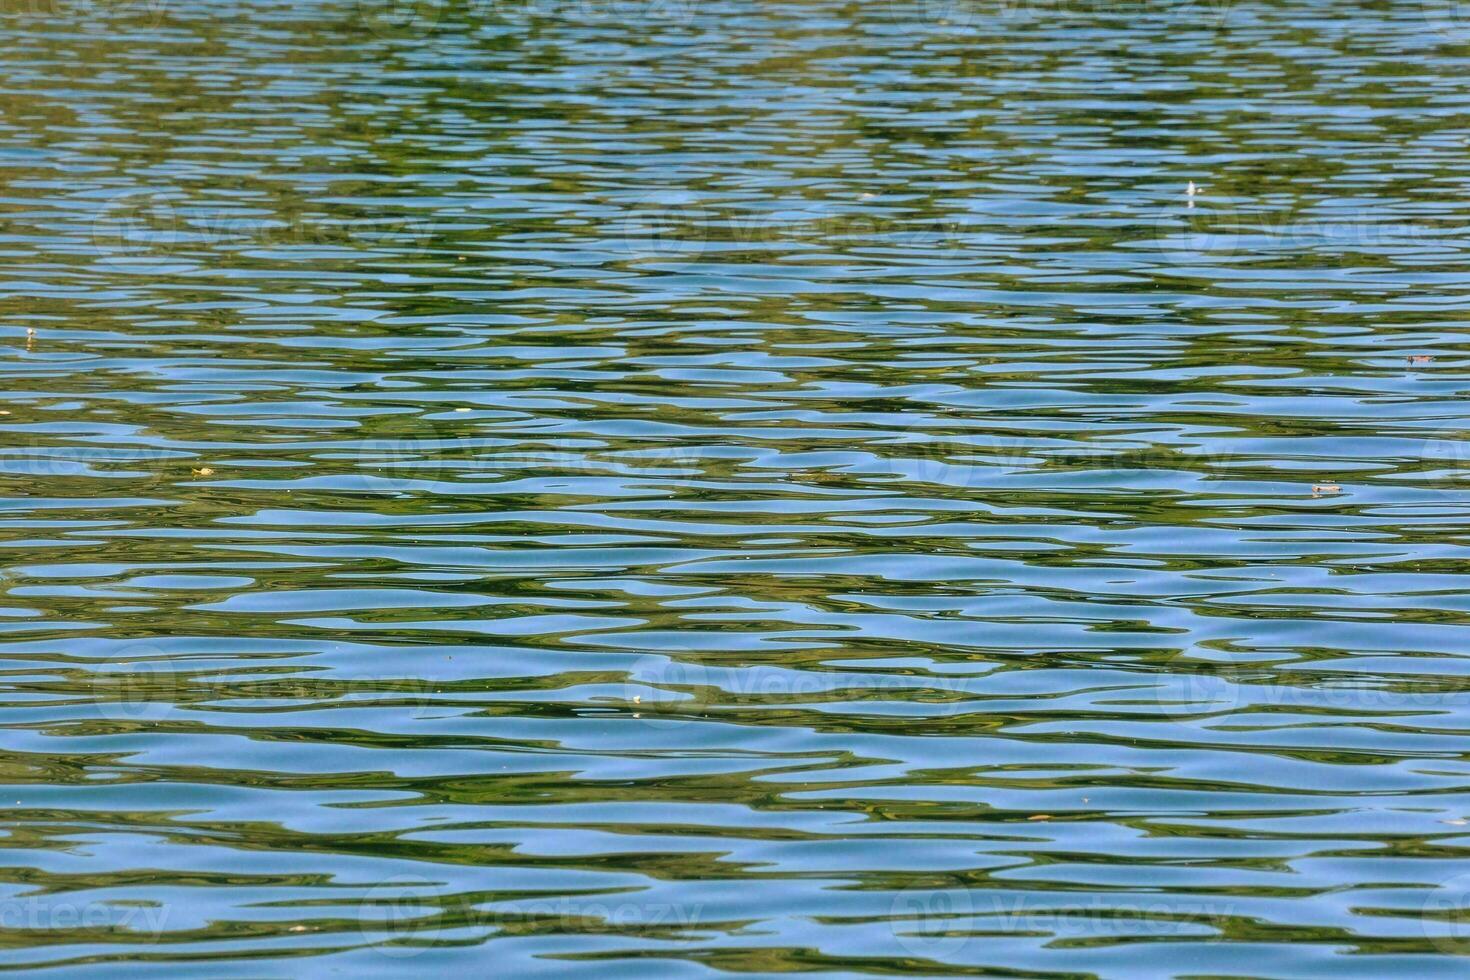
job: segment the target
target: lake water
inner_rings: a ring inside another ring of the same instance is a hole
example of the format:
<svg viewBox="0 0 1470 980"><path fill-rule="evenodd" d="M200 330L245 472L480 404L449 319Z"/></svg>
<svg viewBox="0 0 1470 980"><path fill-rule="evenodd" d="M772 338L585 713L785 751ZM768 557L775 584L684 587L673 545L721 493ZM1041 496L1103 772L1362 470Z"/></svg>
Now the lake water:
<svg viewBox="0 0 1470 980"><path fill-rule="evenodd" d="M756 975L1062 977L1464 977L1470 942L1470 13L1457 3L1127 0L197 2L173 0L4 0L0 68L0 482L1 965L71 976Z"/></svg>

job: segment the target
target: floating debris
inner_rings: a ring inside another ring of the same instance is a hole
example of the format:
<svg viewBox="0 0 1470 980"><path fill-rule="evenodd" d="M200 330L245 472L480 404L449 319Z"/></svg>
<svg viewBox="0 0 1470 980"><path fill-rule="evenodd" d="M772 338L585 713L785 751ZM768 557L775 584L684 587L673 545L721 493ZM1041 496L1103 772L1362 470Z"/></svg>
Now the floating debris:
<svg viewBox="0 0 1470 980"><path fill-rule="evenodd" d="M200 468L193 468L191 471L194 476L212 476L215 472L211 467L202 467Z"/></svg>
<svg viewBox="0 0 1470 980"><path fill-rule="evenodd" d="M1432 363L1435 358L1431 355L1410 355L1408 358L1408 363L1413 364L1421 364Z"/></svg>
<svg viewBox="0 0 1470 980"><path fill-rule="evenodd" d="M1313 494L1333 494L1341 492L1342 489L1340 485L1328 483L1322 484L1314 484L1312 490Z"/></svg>
<svg viewBox="0 0 1470 980"><path fill-rule="evenodd" d="M1051 815L1045 814L1038 814L1027 817L1028 821L1048 821L1052 819Z"/></svg>

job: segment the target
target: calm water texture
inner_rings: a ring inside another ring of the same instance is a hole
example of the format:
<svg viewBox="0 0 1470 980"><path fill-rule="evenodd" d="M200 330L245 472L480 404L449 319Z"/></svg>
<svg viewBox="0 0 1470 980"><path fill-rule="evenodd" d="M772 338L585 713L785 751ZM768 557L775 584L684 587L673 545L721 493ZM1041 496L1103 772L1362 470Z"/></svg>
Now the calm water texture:
<svg viewBox="0 0 1470 980"><path fill-rule="evenodd" d="M645 0L413 3L7 0L0 24L0 391L0 692L0 965L80 976L727 975L732 973L1026 977L1462 977L1470 964L1470 239L1470 21L1462 6L1292 0L972 0L872 3Z"/></svg>

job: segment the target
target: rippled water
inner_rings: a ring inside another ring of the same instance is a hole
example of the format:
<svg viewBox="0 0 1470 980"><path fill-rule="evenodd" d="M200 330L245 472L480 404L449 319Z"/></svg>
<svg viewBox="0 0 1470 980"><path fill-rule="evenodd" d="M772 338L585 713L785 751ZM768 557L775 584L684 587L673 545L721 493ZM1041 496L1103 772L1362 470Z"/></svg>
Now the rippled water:
<svg viewBox="0 0 1470 980"><path fill-rule="evenodd" d="M184 0L8 0L3 7L0 276L4 821L0 965L89 975L384 976L451 970L685 976L750 973L1158 977L1463 977L1470 949L1470 350L1470 17L1462 6L1292 0L900 0L870 3L632 0L209 3Z"/></svg>

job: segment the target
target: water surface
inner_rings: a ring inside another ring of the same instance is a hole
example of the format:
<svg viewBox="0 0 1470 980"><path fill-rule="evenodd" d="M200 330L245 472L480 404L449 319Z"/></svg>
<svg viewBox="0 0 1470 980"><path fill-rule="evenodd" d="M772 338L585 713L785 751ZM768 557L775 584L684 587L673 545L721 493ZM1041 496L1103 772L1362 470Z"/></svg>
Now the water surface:
<svg viewBox="0 0 1470 980"><path fill-rule="evenodd" d="M0 966L74 976L396 976L453 971L683 977L760 974L1064 977L1459 977L1470 953L1470 448L1469 23L1459 6L1292 0L794 2L646 0L415 3L11 0L0 18L0 391L0 780Z"/></svg>

